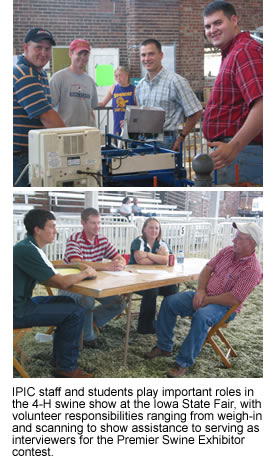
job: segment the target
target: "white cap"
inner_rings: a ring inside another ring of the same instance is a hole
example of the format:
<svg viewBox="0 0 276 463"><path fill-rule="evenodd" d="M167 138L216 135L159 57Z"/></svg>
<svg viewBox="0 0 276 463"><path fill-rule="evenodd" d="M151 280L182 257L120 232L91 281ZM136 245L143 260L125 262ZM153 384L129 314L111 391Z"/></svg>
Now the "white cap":
<svg viewBox="0 0 276 463"><path fill-rule="evenodd" d="M242 233L246 234L251 236L251 237L255 242L257 246L261 244L262 238L262 230L256 223L252 222L243 223L234 223L232 224L234 228L235 228Z"/></svg>

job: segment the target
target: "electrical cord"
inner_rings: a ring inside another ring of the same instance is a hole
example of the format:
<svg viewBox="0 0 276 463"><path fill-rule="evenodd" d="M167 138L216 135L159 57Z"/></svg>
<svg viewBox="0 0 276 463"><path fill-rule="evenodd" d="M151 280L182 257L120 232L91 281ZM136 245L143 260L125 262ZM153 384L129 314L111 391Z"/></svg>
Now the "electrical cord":
<svg viewBox="0 0 276 463"><path fill-rule="evenodd" d="M117 168L113 168L112 166L111 170L112 172L120 169L122 165L122 162L121 161L128 158L130 155L129 151L127 150L122 150L122 155L114 157L114 159L118 160L120 161L118 166Z"/></svg>
<svg viewBox="0 0 276 463"><path fill-rule="evenodd" d="M97 174L87 171L85 171L77 170L76 174L83 174L92 176L96 181L98 186L100 187L102 186L101 184L101 180L100 182L99 177L103 178L102 174L97 173Z"/></svg>
<svg viewBox="0 0 276 463"><path fill-rule="evenodd" d="M29 162L24 168L16 180L13 186L16 186L27 170L29 168L30 164Z"/></svg>

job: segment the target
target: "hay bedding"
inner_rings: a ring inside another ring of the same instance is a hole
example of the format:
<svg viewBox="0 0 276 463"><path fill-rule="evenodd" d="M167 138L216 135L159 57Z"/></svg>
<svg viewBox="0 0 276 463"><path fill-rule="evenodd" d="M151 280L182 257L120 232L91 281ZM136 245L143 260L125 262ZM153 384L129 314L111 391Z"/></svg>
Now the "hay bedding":
<svg viewBox="0 0 276 463"><path fill-rule="evenodd" d="M151 361L144 360L143 354L154 346L156 339L156 335L141 335L136 332L137 320L137 315L133 315L130 334L127 368L123 366L123 359L126 317L122 316L106 325L97 337L98 349L92 349L85 348L80 352L79 361L79 366L87 371L95 370L95 378L150 378L167 377L167 372L174 358L158 358ZM262 308L263 292L263 286L261 283L251 294L245 303L243 309L226 330L226 335L230 342L238 353L238 357L232 360L232 368L227 369L209 345L204 346L195 363L190 369L186 377L191 378L253 378L262 377L263 373L263 312ZM45 330L45 328L34 328L32 333L26 334L21 342L24 351L29 358L25 363L25 367L31 377L45 378L53 376L53 369L51 365L52 353L52 343L38 344L34 338L36 332ZM175 333L175 351L180 346L189 329L190 320L186 319L178 319ZM135 301L133 305L133 312L138 312L140 303ZM14 369L14 377L20 376ZM184 284L179 290L185 290ZM163 298L158 298L159 305Z"/></svg>

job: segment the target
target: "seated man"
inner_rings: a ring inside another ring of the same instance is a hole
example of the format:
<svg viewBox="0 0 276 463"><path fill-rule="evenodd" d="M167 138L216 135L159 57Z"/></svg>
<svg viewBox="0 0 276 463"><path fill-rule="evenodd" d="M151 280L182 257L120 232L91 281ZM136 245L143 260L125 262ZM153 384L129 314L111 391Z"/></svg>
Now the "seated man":
<svg viewBox="0 0 276 463"><path fill-rule="evenodd" d="M101 220L99 212L93 208L87 208L82 211L81 217L82 231L73 233L67 241L64 259L64 263L77 263L82 262L97 270L121 271L125 268L126 262L108 239L99 233L101 224ZM110 320L123 311L126 305L124 299L119 296L112 296L99 299L101 305L92 312L96 300L92 297L64 291L60 291L59 294L68 295L81 305L86 309L84 328L84 346L92 348L96 348L95 336L93 328L93 318L98 328L100 328ZM109 262L102 262L104 259L109 259Z"/></svg>
<svg viewBox="0 0 276 463"><path fill-rule="evenodd" d="M132 210L131 205L131 201L130 197L126 196L122 201L122 203L119 209L120 215L127 218L129 221L131 216Z"/></svg>
<svg viewBox="0 0 276 463"><path fill-rule="evenodd" d="M142 209L138 204L138 198L134 197L133 196L132 212L134 215L135 216L145 216L147 217L156 216L156 213L144 213L143 214Z"/></svg>
<svg viewBox="0 0 276 463"><path fill-rule="evenodd" d="M65 289L89 277L97 276L95 270L85 264L77 264L81 271L77 274L63 275L57 273L55 269L42 250L45 245L53 242L56 234L55 216L49 211L38 209L32 209L25 215L24 222L27 232L27 237L14 246L14 282L13 286L14 300L14 314L13 321L15 329L37 326L56 326L53 348L53 359L56 369L55 376L60 377L88 378L94 376L83 372L77 365L80 337L83 327L85 314L83 308L74 302L70 297L54 296L44 296L32 297L32 293L37 281L44 284L48 282L55 287Z"/></svg>
<svg viewBox="0 0 276 463"><path fill-rule="evenodd" d="M255 247L260 244L262 232L256 223L247 223L237 224L232 225L238 230L233 241L233 245L223 249L204 267L199 276L197 291L189 291L169 296L163 300L156 325L157 345L149 352L145 354L145 358L150 359L161 356L168 356L172 355L174 331L177 315L183 317L188 316L192 317L190 330L177 355L175 364L168 374L168 377L181 377L187 373L188 367L192 366L201 349L210 328L219 322L232 305L239 303L238 309L229 317L228 321L232 320L241 309L242 304L254 287L262 281L262 269L255 253Z"/></svg>

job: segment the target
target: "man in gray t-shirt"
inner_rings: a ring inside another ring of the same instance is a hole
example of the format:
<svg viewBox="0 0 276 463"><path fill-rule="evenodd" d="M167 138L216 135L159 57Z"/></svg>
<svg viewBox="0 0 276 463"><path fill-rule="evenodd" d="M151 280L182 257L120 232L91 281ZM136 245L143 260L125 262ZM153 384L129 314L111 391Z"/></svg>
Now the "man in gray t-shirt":
<svg viewBox="0 0 276 463"><path fill-rule="evenodd" d="M84 71L88 62L90 51L90 45L85 39L76 39L71 42L69 49L69 54L71 61L70 67L60 70L53 75L50 81L50 88L53 105L64 121L65 125L69 127L78 126L95 126L95 118L93 108L98 107L98 100L96 86L94 80Z"/></svg>

